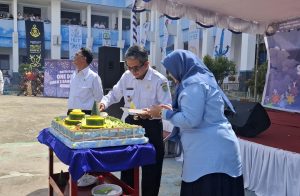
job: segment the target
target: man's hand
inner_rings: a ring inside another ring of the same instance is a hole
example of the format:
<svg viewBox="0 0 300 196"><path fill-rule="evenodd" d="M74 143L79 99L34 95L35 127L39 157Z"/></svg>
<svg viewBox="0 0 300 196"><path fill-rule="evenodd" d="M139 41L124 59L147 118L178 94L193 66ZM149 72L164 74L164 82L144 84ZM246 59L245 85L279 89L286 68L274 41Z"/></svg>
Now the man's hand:
<svg viewBox="0 0 300 196"><path fill-rule="evenodd" d="M138 116L142 119L151 119L152 118L150 114L149 114L147 110L149 109L144 109L144 112L143 113L139 113Z"/></svg>
<svg viewBox="0 0 300 196"><path fill-rule="evenodd" d="M160 113L163 108L161 105L157 105L153 106L147 110L149 115L152 117L156 118L160 118L160 116L161 118Z"/></svg>
<svg viewBox="0 0 300 196"><path fill-rule="evenodd" d="M100 103L99 108L100 113L101 112L105 110L105 105L102 103Z"/></svg>

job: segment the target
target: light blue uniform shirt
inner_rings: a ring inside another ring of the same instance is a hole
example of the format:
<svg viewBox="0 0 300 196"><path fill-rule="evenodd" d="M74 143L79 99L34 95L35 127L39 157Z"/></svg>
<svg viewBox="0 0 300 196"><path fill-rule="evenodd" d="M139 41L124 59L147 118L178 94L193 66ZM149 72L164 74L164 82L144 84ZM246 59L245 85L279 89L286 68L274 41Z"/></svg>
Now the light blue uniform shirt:
<svg viewBox="0 0 300 196"><path fill-rule="evenodd" d="M185 86L179 95L178 99L180 111L170 118L169 121L175 126L180 127L180 133L183 150L183 166L182 179L186 182L192 182L207 174L216 173L225 173L233 177L236 177L242 175L242 168L239 145L238 140L223 112L224 110L224 103L221 95L218 89L213 88L203 81ZM166 118L166 110L164 110L162 115L165 120Z"/></svg>

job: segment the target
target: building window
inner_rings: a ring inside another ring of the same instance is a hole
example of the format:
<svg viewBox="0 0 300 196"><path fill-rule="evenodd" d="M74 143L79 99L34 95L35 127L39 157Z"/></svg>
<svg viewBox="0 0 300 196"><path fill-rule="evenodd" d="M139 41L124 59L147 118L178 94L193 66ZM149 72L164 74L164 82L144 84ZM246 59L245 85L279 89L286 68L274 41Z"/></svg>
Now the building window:
<svg viewBox="0 0 300 196"><path fill-rule="evenodd" d="M130 30L130 19L128 18L122 18L122 30ZM116 19L116 24L114 25L118 26L118 16Z"/></svg>
<svg viewBox="0 0 300 196"><path fill-rule="evenodd" d="M10 68L9 59L9 55L5 55L1 54L0 57L0 69L3 70L9 70Z"/></svg>
<svg viewBox="0 0 300 196"><path fill-rule="evenodd" d="M73 25L77 25L81 24L80 17L80 13L72 12L65 11L61 11L61 24L63 25L67 25L71 24Z"/></svg>
<svg viewBox="0 0 300 196"><path fill-rule="evenodd" d="M9 11L9 5L7 4L0 4L0 12L4 12L8 13Z"/></svg>
<svg viewBox="0 0 300 196"><path fill-rule="evenodd" d="M122 20L122 24L123 30L130 30L130 19L126 18L123 18Z"/></svg>
<svg viewBox="0 0 300 196"><path fill-rule="evenodd" d="M33 15L33 16L37 16L41 17L41 8L26 7L24 7L23 10L24 15L27 15L29 17Z"/></svg>
<svg viewBox="0 0 300 196"><path fill-rule="evenodd" d="M110 27L108 26L109 22L109 17L105 16L96 15L92 15L91 17L91 21L92 27L96 25L94 24L99 24L99 27L101 24L106 28Z"/></svg>
<svg viewBox="0 0 300 196"><path fill-rule="evenodd" d="M184 42L184 50L188 50L188 42Z"/></svg>

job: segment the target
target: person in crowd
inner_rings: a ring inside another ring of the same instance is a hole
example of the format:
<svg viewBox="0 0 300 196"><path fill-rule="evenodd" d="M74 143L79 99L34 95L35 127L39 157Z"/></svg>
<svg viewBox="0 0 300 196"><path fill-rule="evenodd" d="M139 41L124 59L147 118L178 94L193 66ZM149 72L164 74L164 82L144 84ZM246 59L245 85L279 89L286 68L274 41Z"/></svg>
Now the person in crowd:
<svg viewBox="0 0 300 196"><path fill-rule="evenodd" d="M71 25L78 25L77 19L76 18L72 18L70 22Z"/></svg>
<svg viewBox="0 0 300 196"><path fill-rule="evenodd" d="M105 29L106 27L104 23L102 21L99 26L100 29Z"/></svg>
<svg viewBox="0 0 300 196"><path fill-rule="evenodd" d="M35 21L36 18L35 18L34 14L31 14L30 17L30 21Z"/></svg>
<svg viewBox="0 0 300 196"><path fill-rule="evenodd" d="M80 109L87 114L91 114L92 107L95 101L99 103L103 96L103 92L102 83L100 78L97 73L96 73L89 68L89 64L93 61L93 55L91 51L87 48L81 48L75 55L73 63L75 64L76 69L71 77L70 84L70 90L68 102L68 113L73 109Z"/></svg>
<svg viewBox="0 0 300 196"><path fill-rule="evenodd" d="M35 17L35 21L40 22L42 21L40 16L38 15L36 16Z"/></svg>
<svg viewBox="0 0 300 196"><path fill-rule="evenodd" d="M0 95L3 95L4 85L4 80L2 71L0 69Z"/></svg>
<svg viewBox="0 0 300 196"><path fill-rule="evenodd" d="M224 114L224 107L225 103L234 111L232 105L224 93L219 87L212 73L194 53L184 50L176 50L166 56L162 63L177 85L172 108L167 105L157 105L148 109L148 114L154 117L160 117L172 123L174 128L170 137L172 139L178 140L182 149L183 157L183 164L182 179L180 195L183 196L243 196L244 192L242 170L241 158L238 140L229 122Z"/></svg>
<svg viewBox="0 0 300 196"><path fill-rule="evenodd" d="M18 12L17 16L18 20L23 20L24 18L22 14L20 13L22 12Z"/></svg>
<svg viewBox="0 0 300 196"><path fill-rule="evenodd" d="M2 72L4 80L4 84L6 84L10 85L11 82L10 81L11 77L8 71L9 70L5 70L4 72L3 70L3 74Z"/></svg>
<svg viewBox="0 0 300 196"><path fill-rule="evenodd" d="M128 49L125 55L125 62L128 69L121 77L120 79L110 92L101 100L100 107L100 111L104 110L114 103L119 102L123 96L124 97L125 105L124 107L129 108L143 109L158 104L171 105L171 96L166 77L150 67L148 59L148 53L142 46L134 45ZM156 163L151 165L142 166L142 196L158 196L161 178L164 153L163 134L162 136L163 127L161 119L150 119L149 115L141 113L138 116L128 115L124 121L131 124L141 125L145 130L145 136L149 138L149 142L154 145L156 152ZM121 180L122 180L133 188L133 169L121 172Z"/></svg>
<svg viewBox="0 0 300 196"><path fill-rule="evenodd" d="M96 21L93 26L95 28L100 28L100 25L98 21Z"/></svg>

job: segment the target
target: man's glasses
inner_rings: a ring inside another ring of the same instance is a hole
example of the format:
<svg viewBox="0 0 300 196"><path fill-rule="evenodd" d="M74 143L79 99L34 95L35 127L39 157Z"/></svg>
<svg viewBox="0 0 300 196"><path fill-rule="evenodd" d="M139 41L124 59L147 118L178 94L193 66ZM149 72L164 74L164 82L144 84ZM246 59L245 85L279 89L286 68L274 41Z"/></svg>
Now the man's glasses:
<svg viewBox="0 0 300 196"><path fill-rule="evenodd" d="M141 65L130 67L129 67L126 62L126 66L129 71L134 72L138 72L145 64L146 63L142 63Z"/></svg>

